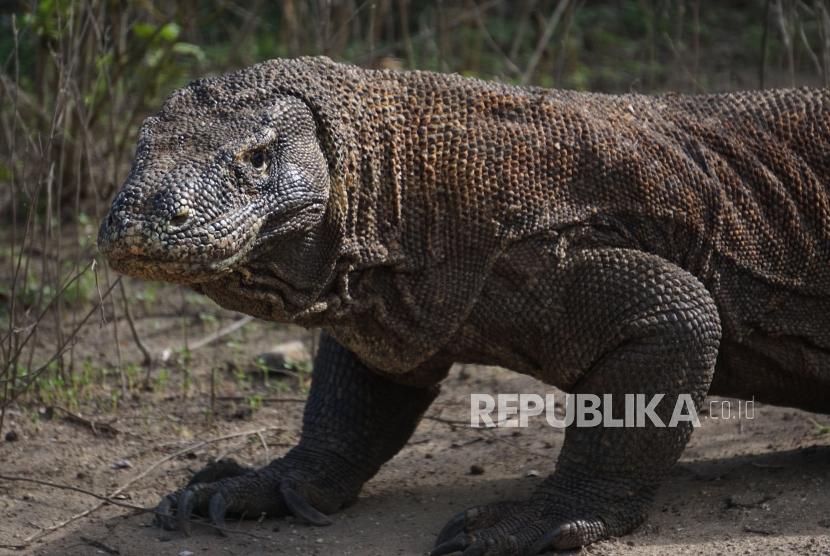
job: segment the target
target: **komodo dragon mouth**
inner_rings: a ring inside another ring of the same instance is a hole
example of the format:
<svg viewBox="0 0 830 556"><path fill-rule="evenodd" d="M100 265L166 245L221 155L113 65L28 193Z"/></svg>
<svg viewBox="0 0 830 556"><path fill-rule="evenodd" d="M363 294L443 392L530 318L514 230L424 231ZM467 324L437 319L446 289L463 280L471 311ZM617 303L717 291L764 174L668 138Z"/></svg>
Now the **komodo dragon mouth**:
<svg viewBox="0 0 830 556"><path fill-rule="evenodd" d="M257 242L263 219L252 216L247 207L201 225L178 229L150 221L135 221L124 218L115 226L112 218L107 218L102 224L99 234L99 248L115 271L120 273L148 280L159 280L185 284L196 284L215 280L231 271L248 258ZM221 230L227 231L223 238Z"/></svg>

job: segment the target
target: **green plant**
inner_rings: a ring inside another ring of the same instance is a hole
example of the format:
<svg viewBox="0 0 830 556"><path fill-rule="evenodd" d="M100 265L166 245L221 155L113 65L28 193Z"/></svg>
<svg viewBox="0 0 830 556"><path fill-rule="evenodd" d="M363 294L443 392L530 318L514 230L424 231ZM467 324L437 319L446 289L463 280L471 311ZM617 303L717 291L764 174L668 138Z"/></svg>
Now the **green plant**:
<svg viewBox="0 0 830 556"><path fill-rule="evenodd" d="M160 391L164 390L168 383L170 378L170 371L166 368L162 368L157 371L153 384L153 391Z"/></svg>
<svg viewBox="0 0 830 556"><path fill-rule="evenodd" d="M247 397L246 400L249 408L253 411L259 410L262 406L262 396L259 394L252 394Z"/></svg>

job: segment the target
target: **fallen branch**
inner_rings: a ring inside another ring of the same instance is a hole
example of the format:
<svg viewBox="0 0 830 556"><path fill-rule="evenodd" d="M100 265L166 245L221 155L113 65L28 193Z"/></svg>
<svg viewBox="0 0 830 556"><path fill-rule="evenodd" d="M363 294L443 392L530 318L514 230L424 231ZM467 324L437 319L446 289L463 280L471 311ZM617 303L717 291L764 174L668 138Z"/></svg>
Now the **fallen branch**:
<svg viewBox="0 0 830 556"><path fill-rule="evenodd" d="M95 435L99 435L99 432L107 435L114 436L121 434L121 431L108 423L95 421L88 419L65 408L60 406L52 406L52 409L60 410L64 415L65 419L73 423L81 425L90 428Z"/></svg>
<svg viewBox="0 0 830 556"><path fill-rule="evenodd" d="M234 332L251 322L255 318L249 315L243 317L196 341L187 345L187 349L191 352L206 346L221 338ZM167 348L162 353L160 357L162 362L167 361L173 352L173 348Z"/></svg>
<svg viewBox="0 0 830 556"><path fill-rule="evenodd" d="M33 478L0 474L0 480L19 482L26 482L63 490L77 492L100 500L106 503L142 512L153 512L153 509L140 506L126 502L103 495L75 486Z"/></svg>
<svg viewBox="0 0 830 556"><path fill-rule="evenodd" d="M308 399L297 397L293 398L289 397L262 397L260 398L256 398L257 401L263 403L305 403ZM256 396L216 396L215 399L219 401L248 401Z"/></svg>
<svg viewBox="0 0 830 556"><path fill-rule="evenodd" d="M98 507L109 504L134 510L138 513L150 513L156 515L161 515L155 509L145 507L115 499L111 496L101 495L89 490L70 485L26 477L14 476L0 474L0 480L20 482L26 482L63 490L74 491L103 501ZM198 516L194 516L194 522L201 524L224 533L230 533L246 535L259 540L272 540L270 538L244 531L229 529L198 518ZM23 545L0 545L2 547L23 550L34 540L25 539ZM87 542L86 538L80 537L85 542ZM258 435L261 432L256 431Z"/></svg>
<svg viewBox="0 0 830 556"><path fill-rule="evenodd" d="M85 536L79 536L80 540L84 543L92 547L111 555L119 555L120 551L119 550L109 546L102 542Z"/></svg>
<svg viewBox="0 0 830 556"><path fill-rule="evenodd" d="M202 441L177 451L157 461L116 489L109 495L101 498L102 502L88 509L78 513L63 521L35 533L24 539L24 547L39 539L93 513L108 503L111 499L124 491L138 481L144 478L161 465L175 458L209 444L233 438L281 429L277 427L266 427L250 431L233 433Z"/></svg>
<svg viewBox="0 0 830 556"><path fill-rule="evenodd" d="M441 417L440 416L426 415L422 419L435 421L455 427L456 426L466 426L472 428L469 421L461 420L454 420Z"/></svg>

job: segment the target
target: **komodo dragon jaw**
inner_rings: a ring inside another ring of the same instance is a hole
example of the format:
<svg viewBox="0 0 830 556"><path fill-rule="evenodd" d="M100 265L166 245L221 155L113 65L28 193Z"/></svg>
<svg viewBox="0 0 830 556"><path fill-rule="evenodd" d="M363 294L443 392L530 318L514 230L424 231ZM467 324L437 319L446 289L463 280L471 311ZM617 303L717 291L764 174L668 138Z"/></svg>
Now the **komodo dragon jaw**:
<svg viewBox="0 0 830 556"><path fill-rule="evenodd" d="M324 215L329 189L328 166L316 139L316 126L310 111L298 98L286 96L256 100L233 110L211 98L201 98L197 90L188 89L172 94L159 114L146 120L141 130L135 161L129 175L99 230L98 247L116 271L145 279L194 284L216 281L239 269L266 250L272 263L278 262L284 237L313 233ZM295 259L286 264L299 265ZM290 249L290 241L283 248Z"/></svg>

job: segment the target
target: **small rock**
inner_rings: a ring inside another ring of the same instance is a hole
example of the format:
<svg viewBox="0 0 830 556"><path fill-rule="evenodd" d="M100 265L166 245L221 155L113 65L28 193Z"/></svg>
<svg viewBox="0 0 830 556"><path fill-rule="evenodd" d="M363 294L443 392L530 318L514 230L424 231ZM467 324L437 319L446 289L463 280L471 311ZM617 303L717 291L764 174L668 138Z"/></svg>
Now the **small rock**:
<svg viewBox="0 0 830 556"><path fill-rule="evenodd" d="M473 464L470 468L469 473L471 475L482 475L485 471L483 467L477 464Z"/></svg>
<svg viewBox="0 0 830 556"><path fill-rule="evenodd" d="M540 472L539 471L534 469L531 469L527 471L525 476L529 478L535 477L539 477L540 476Z"/></svg>
<svg viewBox="0 0 830 556"><path fill-rule="evenodd" d="M321 538L317 538L315 541L316 543L321 544L325 541Z"/></svg>
<svg viewBox="0 0 830 556"><path fill-rule="evenodd" d="M177 554L179 555L177 556L193 556L194 554L194 552L187 550L183 550Z"/></svg>
<svg viewBox="0 0 830 556"><path fill-rule="evenodd" d="M775 531L766 528L747 525L744 525L743 530L745 532L757 534L765 536L771 535L775 534Z"/></svg>
<svg viewBox="0 0 830 556"><path fill-rule="evenodd" d="M8 442L14 442L18 440L19 440L19 435L16 431L12 430L10 430L6 432L5 436L5 440Z"/></svg>
<svg viewBox="0 0 830 556"><path fill-rule="evenodd" d="M257 355L255 359L258 365L262 367L269 372L279 373L286 370L291 370L293 364L309 362L311 358L309 351L301 341L290 341L275 346L267 352Z"/></svg>
<svg viewBox="0 0 830 556"><path fill-rule="evenodd" d="M763 493L746 492L748 493L734 494L728 497L726 502L727 508L751 508L759 506L773 498L770 496Z"/></svg>
<svg viewBox="0 0 830 556"><path fill-rule="evenodd" d="M114 469L128 469L133 467L132 463L129 460L125 459L120 459L122 460L118 460L112 464L111 463L111 468Z"/></svg>
<svg viewBox="0 0 830 556"><path fill-rule="evenodd" d="M76 479L82 480L88 477L86 473L82 471L78 471L76 474Z"/></svg>
<svg viewBox="0 0 830 556"><path fill-rule="evenodd" d="M248 406L238 407L231 415L231 418L238 420L248 420L252 418L253 414L253 409Z"/></svg>
<svg viewBox="0 0 830 556"><path fill-rule="evenodd" d="M426 453L424 457L427 459L431 459L433 458L433 454L431 453Z"/></svg>

